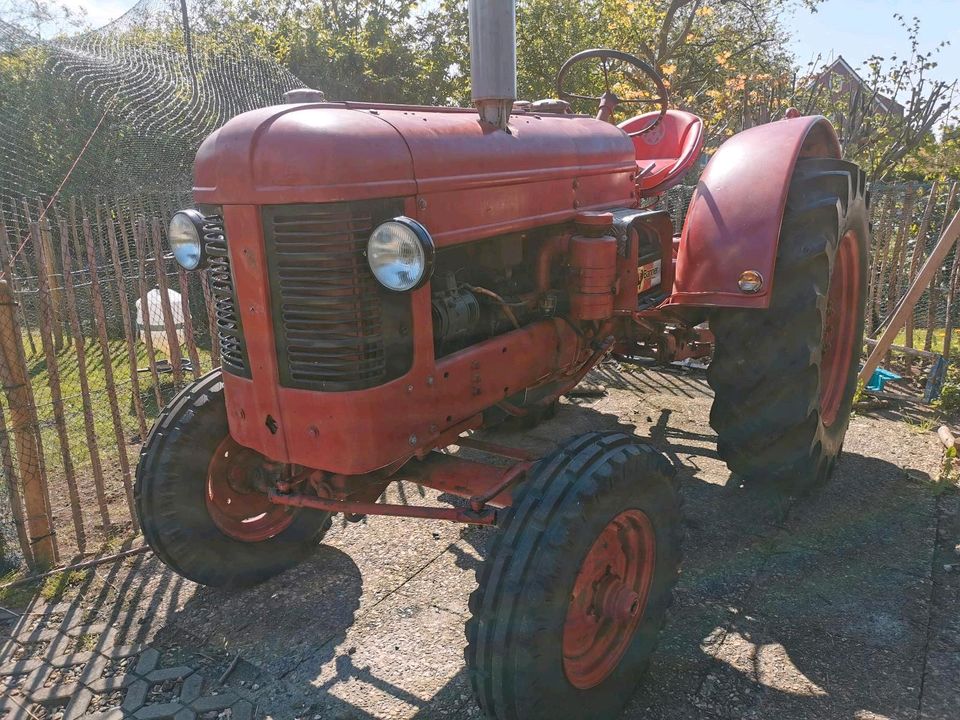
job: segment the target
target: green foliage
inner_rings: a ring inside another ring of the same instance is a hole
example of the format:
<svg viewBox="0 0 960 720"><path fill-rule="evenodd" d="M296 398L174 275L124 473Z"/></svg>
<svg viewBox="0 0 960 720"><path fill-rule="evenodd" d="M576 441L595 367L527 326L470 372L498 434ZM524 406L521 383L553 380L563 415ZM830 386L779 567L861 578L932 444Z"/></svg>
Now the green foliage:
<svg viewBox="0 0 960 720"><path fill-rule="evenodd" d="M935 406L948 417L955 417L960 415L960 380L955 373L950 373L941 390L940 397L935 402Z"/></svg>

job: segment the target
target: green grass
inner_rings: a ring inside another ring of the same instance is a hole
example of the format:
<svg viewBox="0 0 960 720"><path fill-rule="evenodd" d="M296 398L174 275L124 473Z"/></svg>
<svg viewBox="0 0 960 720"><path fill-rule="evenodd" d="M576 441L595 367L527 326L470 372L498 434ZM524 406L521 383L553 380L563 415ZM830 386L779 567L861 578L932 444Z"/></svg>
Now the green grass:
<svg viewBox="0 0 960 720"><path fill-rule="evenodd" d="M85 426L83 394L81 386L79 357L73 341L65 337L64 346L57 354L56 360L70 455L76 469L80 470L90 465L91 457ZM98 452L102 460L115 458L119 455L109 397L106 368L98 340L87 338L84 343L85 367L89 393L89 402ZM45 459L49 467L63 467L62 451L56 427L53 400L50 385L50 369L36 337L37 353L31 355L29 345L25 342L27 366L37 408ZM122 339L109 340L110 365L113 371L113 381L125 441L129 445L139 437L140 431L134 401L126 341ZM138 375L140 395L148 425L159 411L152 374L141 371ZM176 392L172 373L160 374L160 399L165 404ZM137 343L137 363L140 368L149 369L147 348L141 343ZM201 370L207 370L212 366L208 349L198 348ZM192 379L192 373L184 373L184 383Z"/></svg>
<svg viewBox="0 0 960 720"><path fill-rule="evenodd" d="M932 340L931 351L938 353L942 353L945 333L945 328L934 328L932 334ZM926 336L926 328L915 328L913 335L913 348L923 350ZM960 328L955 328L952 334L951 341L951 357L960 357ZM894 341L894 345L906 346L906 332L902 329L897 335Z"/></svg>

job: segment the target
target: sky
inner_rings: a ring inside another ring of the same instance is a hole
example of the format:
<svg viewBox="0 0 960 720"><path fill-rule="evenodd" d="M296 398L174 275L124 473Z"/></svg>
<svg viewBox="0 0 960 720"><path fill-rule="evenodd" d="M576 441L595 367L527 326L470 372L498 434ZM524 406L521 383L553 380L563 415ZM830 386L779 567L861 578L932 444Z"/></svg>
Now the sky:
<svg viewBox="0 0 960 720"><path fill-rule="evenodd" d="M859 69L862 62L874 54L887 55L895 51L901 58L908 49L905 34L892 16L898 12L908 18L919 17L921 24L921 41L924 47L933 47L942 40L955 39L954 44L942 50L939 59L940 66L934 72L934 78L952 82L960 76L960 0L824 0L816 13L796 9L790 23L794 35L792 47L801 66L816 57L832 58L841 53L854 68ZM85 8L89 24L95 28L121 16L136 0L62 0L66 5Z"/></svg>
<svg viewBox="0 0 960 720"><path fill-rule="evenodd" d="M826 59L842 54L849 64L859 71L863 61L873 55L888 57L893 53L902 58L910 51L906 34L892 15L899 13L909 21L915 15L920 21L920 42L922 48L930 49L944 40L953 40L953 44L942 49L936 59L939 65L931 74L932 78L952 83L960 77L960 0L825 0L815 14L801 9L795 12L791 24L793 35L792 47L799 63L805 65L819 55Z"/></svg>

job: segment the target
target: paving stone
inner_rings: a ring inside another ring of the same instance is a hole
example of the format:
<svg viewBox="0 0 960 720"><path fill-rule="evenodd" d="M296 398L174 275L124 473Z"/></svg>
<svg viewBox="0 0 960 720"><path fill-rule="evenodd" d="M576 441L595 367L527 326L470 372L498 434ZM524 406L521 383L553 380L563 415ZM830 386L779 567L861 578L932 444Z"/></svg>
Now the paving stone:
<svg viewBox="0 0 960 720"><path fill-rule="evenodd" d="M96 681L101 675L109 662L105 658L98 654L87 664L79 678L79 682L90 685L89 684Z"/></svg>
<svg viewBox="0 0 960 720"><path fill-rule="evenodd" d="M33 672L43 664L41 660L37 659L23 659L0 666L0 676L18 675Z"/></svg>
<svg viewBox="0 0 960 720"><path fill-rule="evenodd" d="M100 713L89 714L83 720L123 720L127 717L122 709L114 708Z"/></svg>
<svg viewBox="0 0 960 720"><path fill-rule="evenodd" d="M202 690L204 679L199 673L195 673L186 678L182 686L180 693L180 699L182 703L189 704L196 700L200 695Z"/></svg>
<svg viewBox="0 0 960 720"><path fill-rule="evenodd" d="M60 684L47 688L39 688L29 693L29 696L32 701L44 704L64 700L70 700L82 687L76 683L71 683L67 684Z"/></svg>
<svg viewBox="0 0 960 720"><path fill-rule="evenodd" d="M131 713L139 709L143 704L150 686L146 681L138 680L130 685L128 689L121 708L126 712Z"/></svg>
<svg viewBox="0 0 960 720"><path fill-rule="evenodd" d="M6 699L0 698L0 715L6 720L34 720L30 715L27 708L11 699Z"/></svg>
<svg viewBox="0 0 960 720"><path fill-rule="evenodd" d="M160 659L160 653L156 649L148 647L141 654L137 664L134 670L135 673L144 675L155 669Z"/></svg>
<svg viewBox="0 0 960 720"><path fill-rule="evenodd" d="M81 688L75 693L65 709L64 713L63 720L73 720L82 716L86 711L93 698L93 693L89 690L85 688Z"/></svg>
<svg viewBox="0 0 960 720"><path fill-rule="evenodd" d="M54 657L48 659L48 663L52 666L58 668L64 668L87 663L96 657L97 654L91 651L79 652L65 654Z"/></svg>
<svg viewBox="0 0 960 720"><path fill-rule="evenodd" d="M72 637L78 637L82 635L101 635L107 631L109 626L105 623L95 623L97 624L77 625L66 630L66 633Z"/></svg>
<svg viewBox="0 0 960 720"><path fill-rule="evenodd" d="M179 703L165 703L161 704L144 706L134 714L137 720L164 720L175 717L184 707Z"/></svg>
<svg viewBox="0 0 960 720"><path fill-rule="evenodd" d="M199 713L225 709L232 706L238 698L231 690L217 695L212 695L201 698L197 700L192 704L192 708Z"/></svg>
<svg viewBox="0 0 960 720"><path fill-rule="evenodd" d="M115 676L106 678L102 678L88 684L88 687L95 692L102 694L123 688L138 680L137 676L131 674L127 674L122 676Z"/></svg>
<svg viewBox="0 0 960 720"><path fill-rule="evenodd" d="M133 656L143 651L145 646L141 644L135 644L131 645L125 645L105 648L98 651L109 659L119 659Z"/></svg>
<svg viewBox="0 0 960 720"><path fill-rule="evenodd" d="M178 711L174 717L174 720L194 720L197 714L192 710L188 708L184 708Z"/></svg>
<svg viewBox="0 0 960 720"><path fill-rule="evenodd" d="M232 720L252 720L253 718L254 706L249 702L244 700L237 703L232 707Z"/></svg>
<svg viewBox="0 0 960 720"><path fill-rule="evenodd" d="M156 683L171 680L179 680L184 678L193 672L192 668L185 666L179 666L175 667L158 669L151 672L146 675L147 680L152 683Z"/></svg>

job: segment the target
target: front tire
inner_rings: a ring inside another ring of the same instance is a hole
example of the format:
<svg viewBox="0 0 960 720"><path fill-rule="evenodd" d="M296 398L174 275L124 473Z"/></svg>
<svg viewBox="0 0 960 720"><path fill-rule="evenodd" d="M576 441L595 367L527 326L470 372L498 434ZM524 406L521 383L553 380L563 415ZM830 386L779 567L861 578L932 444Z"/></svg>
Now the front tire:
<svg viewBox="0 0 960 720"><path fill-rule="evenodd" d="M709 320L717 346L707 377L716 394L709 421L718 434L718 453L745 484L793 494L802 493L829 477L839 455L848 426L862 345L867 279L868 220L864 173L854 164L834 159L806 159L798 161L790 186L779 244L769 309L722 309L714 312Z"/></svg>
<svg viewBox="0 0 960 720"><path fill-rule="evenodd" d="M186 387L162 412L143 447L137 469L135 491L136 508L145 539L158 557L175 572L202 585L225 588L247 587L264 581L303 561L331 525L330 514L313 511L300 511L269 503L266 495L244 484L244 470L257 470L267 459L231 441L227 420L221 375L219 368Z"/></svg>
<svg viewBox="0 0 960 720"><path fill-rule="evenodd" d="M615 717L631 696L653 652L678 573L681 529L678 495L673 484L674 469L662 454L622 433L593 433L575 438L536 466L502 521L479 575L479 585L469 601L472 617L467 626L466 659L476 696L487 717L503 720L583 720Z"/></svg>

